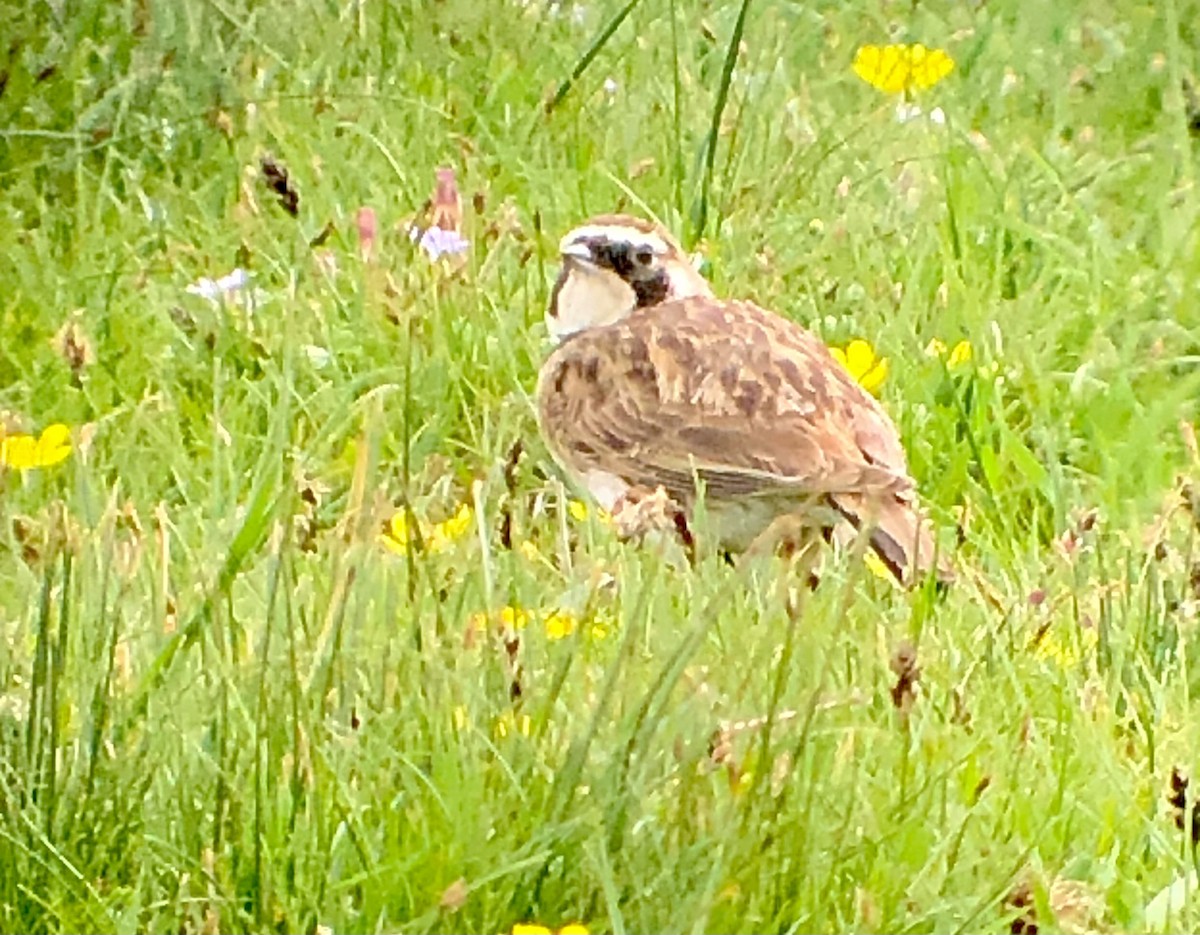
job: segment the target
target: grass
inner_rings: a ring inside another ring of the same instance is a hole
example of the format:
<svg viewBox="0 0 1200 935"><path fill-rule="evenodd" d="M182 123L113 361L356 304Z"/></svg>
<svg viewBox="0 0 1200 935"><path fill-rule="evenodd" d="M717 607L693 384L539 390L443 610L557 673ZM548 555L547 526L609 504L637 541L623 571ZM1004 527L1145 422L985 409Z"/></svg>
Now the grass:
<svg viewBox="0 0 1200 935"><path fill-rule="evenodd" d="M0 408L10 431L72 425L77 451L62 465L0 478L0 931L499 932L525 920L617 932L1148 930L1194 929L1193 844L1168 796L1172 771L1196 768L1196 505L1181 485L1200 473L1180 423L1195 420L1200 342L1195 146L1183 81L1195 67L1197 6L1176 2L877 3L599 2L578 7L511 0L371 3L80 1L71 11L5 0L0 58ZM861 335L891 360L882 398L900 425L925 499L961 558L991 581L999 607L965 584L944 596L897 592L848 558L830 561L815 593L795 589L779 563L730 568L710 554L689 569L654 547L619 543L597 517L572 514L541 445L530 405L558 236L588 214L617 209L656 214L706 256L719 293L750 296L841 344ZM891 37L947 48L958 68L920 101L945 110L946 126L895 120L894 104L851 74L855 47ZM442 164L457 169L470 248L463 265L429 263L408 238ZM254 273L256 308L209 304L184 288L242 265ZM290 217L257 176L265 153L288 168L300 205ZM354 217L362 205L377 211L381 237L370 263L359 256ZM397 511L430 542L383 548L378 533ZM932 339L971 342L972 361L954 368L923 351ZM91 355L72 366L54 337L72 320ZM917 654L915 690L892 663L905 642ZM433 539L464 502L473 509L467 529Z"/></svg>

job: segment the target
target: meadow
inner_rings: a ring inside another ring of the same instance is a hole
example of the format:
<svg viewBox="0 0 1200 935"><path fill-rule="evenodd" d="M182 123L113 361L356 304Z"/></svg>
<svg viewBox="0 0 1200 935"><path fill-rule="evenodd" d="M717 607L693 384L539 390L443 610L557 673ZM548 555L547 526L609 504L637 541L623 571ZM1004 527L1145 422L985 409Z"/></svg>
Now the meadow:
<svg viewBox="0 0 1200 935"><path fill-rule="evenodd" d="M934 2L743 0L83 0L70 4L0 0L0 534L0 932L882 932L1197 931L1195 630L1200 601L1200 459L1194 431L1200 356L1196 66L1200 5L1179 0L938 0ZM555 474L531 407L559 236L591 214L616 210L659 217L703 263L719 294L750 297L855 352L901 432L942 543L970 573L946 592L897 589L851 553L827 555L812 591L778 558L730 565L708 548L688 564L669 544L625 542ZM860 47L895 42L945 50L954 70L908 96L875 88L852 68ZM455 171L464 250L434 257L420 244L439 167Z"/></svg>

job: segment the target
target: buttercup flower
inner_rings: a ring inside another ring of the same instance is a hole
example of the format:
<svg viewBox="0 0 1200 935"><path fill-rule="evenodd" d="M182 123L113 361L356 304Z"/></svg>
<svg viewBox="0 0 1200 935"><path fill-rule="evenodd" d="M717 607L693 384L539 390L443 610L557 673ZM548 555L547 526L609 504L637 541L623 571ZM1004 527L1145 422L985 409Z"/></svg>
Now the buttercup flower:
<svg viewBox="0 0 1200 935"><path fill-rule="evenodd" d="M472 508L462 503L453 517L438 523L429 523L423 520L418 520L418 527L420 534L420 543L428 553L444 552L455 541L463 537L470 528L473 516ZM414 538L410 529L406 510L399 510L391 517L379 539L380 543L389 550L397 554L406 554L410 540Z"/></svg>
<svg viewBox="0 0 1200 935"><path fill-rule="evenodd" d="M518 717L511 710L497 718L494 724L494 733L502 739L510 734L520 734L527 737L531 734L532 723L530 715L524 713Z"/></svg>
<svg viewBox="0 0 1200 935"><path fill-rule="evenodd" d="M901 93L908 94L915 90L933 87L952 71L955 63L948 53L940 49L929 49L921 43L909 45L896 44L883 46L867 45L858 48L852 67L855 73L866 82L886 93Z"/></svg>
<svg viewBox="0 0 1200 935"><path fill-rule="evenodd" d="M71 454L72 448L70 429L65 424L55 423L45 428L39 437L25 434L16 434L6 435L0 429L0 466L24 471L29 469L48 467L62 462Z"/></svg>
<svg viewBox="0 0 1200 935"><path fill-rule="evenodd" d="M581 523L586 522L591 514L591 509L585 502L573 499L569 501L567 506L568 514L574 521ZM611 515L606 510L597 508L595 512L598 520L605 525L611 525L612 521Z"/></svg>
<svg viewBox="0 0 1200 935"><path fill-rule="evenodd" d="M577 627L577 621L573 614L563 611L554 611L544 617L543 622L547 637L552 640L559 640L571 635Z"/></svg>
<svg viewBox="0 0 1200 935"><path fill-rule="evenodd" d="M896 586L901 587L879 557L872 551L867 550L864 555L864 561L867 567L875 576Z"/></svg>
<svg viewBox="0 0 1200 935"><path fill-rule="evenodd" d="M867 341L860 339L854 339L843 348L829 347L830 353L851 375L863 388L875 395L884 382L888 373L889 361L887 357L878 357L875 351Z"/></svg>
<svg viewBox="0 0 1200 935"><path fill-rule="evenodd" d="M544 557L534 542L530 540L522 540L517 548L520 553L527 561L536 563L544 560Z"/></svg>
<svg viewBox="0 0 1200 935"><path fill-rule="evenodd" d="M590 935L588 930L582 923L572 923L565 925L556 932L548 927L533 923L518 923L513 926L511 935Z"/></svg>
<svg viewBox="0 0 1200 935"><path fill-rule="evenodd" d="M528 621L529 616L524 610L508 605L501 609L499 613L499 621L502 626L506 628L515 630L524 628Z"/></svg>
<svg viewBox="0 0 1200 935"><path fill-rule="evenodd" d="M434 552L443 551L453 542L467 533L470 528L473 517L473 510L467 504L460 504L459 508L453 517L432 526L427 537L429 550Z"/></svg>
<svg viewBox="0 0 1200 935"><path fill-rule="evenodd" d="M486 632L490 626L496 630L506 632L523 630L531 621L540 622L548 639L555 642L573 634L581 624L579 617L570 611L561 609L531 612L511 605L507 605L494 613L475 612L468 619L468 625L474 631L480 633ZM594 640L604 639L608 632L608 626L599 619L589 620L589 633Z"/></svg>
<svg viewBox="0 0 1200 935"><path fill-rule="evenodd" d="M388 522L384 531L379 538L380 543L391 551L401 554L406 552L410 537L408 520L405 511L401 510L394 514Z"/></svg>
<svg viewBox="0 0 1200 935"><path fill-rule="evenodd" d="M508 631L515 631L523 629L529 621L530 617L527 611L512 605L506 605L497 612L491 613L477 612L471 615L468 619L469 626L474 630L480 632L486 631L490 622L496 629Z"/></svg>
<svg viewBox="0 0 1200 935"><path fill-rule="evenodd" d="M966 340L959 340L947 354L947 345L939 339L935 338L926 345L925 352L926 356L944 358L948 369L958 369L973 359L973 349L971 343Z"/></svg>
<svg viewBox="0 0 1200 935"><path fill-rule="evenodd" d="M1043 634L1034 646L1036 657L1053 661L1063 671L1077 667L1083 656L1091 652L1099 641L1096 628L1089 627L1081 630L1078 647L1069 642L1060 641L1051 630Z"/></svg>

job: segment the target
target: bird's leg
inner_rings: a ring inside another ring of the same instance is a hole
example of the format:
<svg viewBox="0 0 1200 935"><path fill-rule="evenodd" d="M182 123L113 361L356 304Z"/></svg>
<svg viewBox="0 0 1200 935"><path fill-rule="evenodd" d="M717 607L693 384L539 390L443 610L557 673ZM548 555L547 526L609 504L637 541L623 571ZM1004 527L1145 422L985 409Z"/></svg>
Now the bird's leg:
<svg viewBox="0 0 1200 935"><path fill-rule="evenodd" d="M673 532L679 539L693 562L695 558L695 542L683 508L667 494L661 485L651 492L647 487L631 486L614 505L611 515L618 534L624 540L640 538L651 532L663 530Z"/></svg>
<svg viewBox="0 0 1200 935"><path fill-rule="evenodd" d="M800 527L797 534L789 536L780 542L779 553L787 561L789 568L789 578L803 580L814 591L820 582L820 577L814 570L819 559L820 549L825 543L822 528L804 525Z"/></svg>
<svg viewBox="0 0 1200 935"><path fill-rule="evenodd" d="M785 560L795 574L788 574L789 579L802 574L810 588L815 588L820 579L813 571L818 559L821 546L827 542L827 531L822 525L814 525L810 519L798 514L790 514L779 517L757 536L746 550L746 555L776 554Z"/></svg>

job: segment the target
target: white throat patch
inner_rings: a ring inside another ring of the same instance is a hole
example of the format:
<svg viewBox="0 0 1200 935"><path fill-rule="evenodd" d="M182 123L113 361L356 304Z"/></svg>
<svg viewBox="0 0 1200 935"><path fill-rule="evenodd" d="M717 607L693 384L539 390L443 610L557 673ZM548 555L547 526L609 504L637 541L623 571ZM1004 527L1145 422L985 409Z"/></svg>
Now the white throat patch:
<svg viewBox="0 0 1200 935"><path fill-rule="evenodd" d="M569 265L564 271L565 278L558 290L555 305L556 314L546 313L546 325L551 336L557 343L573 334L586 329L611 324L627 316L636 308L637 300L633 289L617 275L607 270L568 261Z"/></svg>

